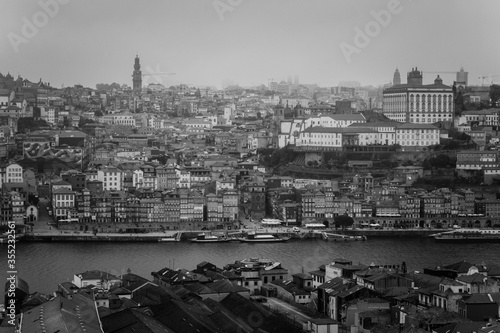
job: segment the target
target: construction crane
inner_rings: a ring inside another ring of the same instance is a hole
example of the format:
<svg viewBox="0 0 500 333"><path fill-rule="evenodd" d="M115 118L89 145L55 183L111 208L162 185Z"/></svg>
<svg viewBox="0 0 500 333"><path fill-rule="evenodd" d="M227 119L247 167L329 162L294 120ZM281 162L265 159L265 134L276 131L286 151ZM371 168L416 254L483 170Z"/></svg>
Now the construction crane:
<svg viewBox="0 0 500 333"><path fill-rule="evenodd" d="M500 77L500 73L499 75L493 75L483 76L479 76L478 79L481 79L481 84L483 87L484 83L484 79L488 78L499 77ZM493 84L493 80L491 80L491 84Z"/></svg>

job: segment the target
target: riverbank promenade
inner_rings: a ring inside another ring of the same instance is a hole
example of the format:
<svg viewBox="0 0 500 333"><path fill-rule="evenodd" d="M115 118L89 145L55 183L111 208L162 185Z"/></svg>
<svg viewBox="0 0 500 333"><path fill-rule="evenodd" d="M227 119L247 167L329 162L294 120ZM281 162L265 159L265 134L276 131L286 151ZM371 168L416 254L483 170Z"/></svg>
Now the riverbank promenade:
<svg viewBox="0 0 500 333"><path fill-rule="evenodd" d="M269 228L243 229L227 231L221 230L171 230L163 232L137 233L97 233L78 231L59 230L53 226L42 228L36 228L31 232L25 235L24 240L29 241L94 241L117 242L138 241L147 242L178 241L196 237L199 233L216 234L223 234L228 236L241 234L251 232L287 235L296 240L305 239L321 239L323 232L349 236L364 236L368 238L375 237L427 237L436 233L448 231L447 229L372 229L359 229L337 230L333 229L317 230L308 230L302 227L298 232L294 232L291 228L278 227L280 228Z"/></svg>

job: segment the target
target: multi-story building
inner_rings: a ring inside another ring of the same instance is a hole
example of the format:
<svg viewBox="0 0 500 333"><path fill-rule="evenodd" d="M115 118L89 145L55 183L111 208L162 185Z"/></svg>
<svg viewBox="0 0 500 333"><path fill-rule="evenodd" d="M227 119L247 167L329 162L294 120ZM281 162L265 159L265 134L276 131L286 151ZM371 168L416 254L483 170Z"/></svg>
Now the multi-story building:
<svg viewBox="0 0 500 333"><path fill-rule="evenodd" d="M457 159L456 170L481 170L485 168L491 168L498 167L498 153L495 151L461 151L457 153Z"/></svg>
<svg viewBox="0 0 500 333"><path fill-rule="evenodd" d="M59 223L70 222L74 222L78 221L78 215L75 209L75 192L70 189L64 188L61 188L52 190L52 207L54 216ZM71 220L76 218L76 221Z"/></svg>
<svg viewBox="0 0 500 333"><path fill-rule="evenodd" d="M499 115L500 109L496 108L492 108L490 109L477 110L467 111L463 111L458 121L459 125L463 124L467 124L473 127L476 126L498 126L499 122Z"/></svg>
<svg viewBox="0 0 500 333"><path fill-rule="evenodd" d="M475 202L475 213L483 215L483 216L496 218L500 217L500 201L498 200L480 200Z"/></svg>
<svg viewBox="0 0 500 333"><path fill-rule="evenodd" d="M239 217L239 196L238 191L232 190L227 190L222 193L223 201L222 199L223 207L223 216L222 221L228 223L233 223L237 224ZM230 226L227 227L230 229ZM237 225L234 226L237 227Z"/></svg>
<svg viewBox="0 0 500 333"><path fill-rule="evenodd" d="M150 189L154 190L157 189L157 179L154 166L149 164L145 164L140 167L140 168L143 172L143 188Z"/></svg>
<svg viewBox="0 0 500 333"><path fill-rule="evenodd" d="M166 167L162 165L155 167L155 172L157 180L156 179L157 185L157 189L161 191L166 190L167 188L167 180L168 182L167 174L168 176L167 172Z"/></svg>
<svg viewBox="0 0 500 333"><path fill-rule="evenodd" d="M194 223L198 223L203 222L204 218L204 198L201 193L195 191L183 190L179 192L180 206L180 221L183 222Z"/></svg>
<svg viewBox="0 0 500 333"><path fill-rule="evenodd" d="M221 178L216 180L216 190L218 194L221 191L227 190L231 190L235 189L236 185L236 181L234 179L230 178L226 177L228 178Z"/></svg>
<svg viewBox="0 0 500 333"><path fill-rule="evenodd" d="M334 150L341 150L343 145L343 128L316 127L310 127L299 133L295 143L297 147L311 147L326 148Z"/></svg>
<svg viewBox="0 0 500 333"><path fill-rule="evenodd" d="M81 191L78 191L75 195L75 206L78 216L78 222L81 224L87 224L92 222L91 215L91 205L90 207L91 199L91 192L85 189Z"/></svg>
<svg viewBox="0 0 500 333"><path fill-rule="evenodd" d="M143 188L144 186L144 173L142 169L139 168L133 171L132 172L132 187L135 188Z"/></svg>
<svg viewBox="0 0 500 333"><path fill-rule="evenodd" d="M350 125L349 128L353 128L358 129L364 128L373 130L377 132L377 136L375 140L374 144L381 145L392 145L396 143L396 127L394 124L382 122L377 122L373 123L355 123Z"/></svg>
<svg viewBox="0 0 500 333"><path fill-rule="evenodd" d="M62 180L70 184L71 184L72 190L76 192L80 192L82 190L86 187L86 174L75 170L68 170L70 171L62 172L61 175Z"/></svg>
<svg viewBox="0 0 500 333"><path fill-rule="evenodd" d="M157 224L166 222L165 219L165 203L159 198L152 198L150 199L140 199L140 219L141 223Z"/></svg>
<svg viewBox="0 0 500 333"><path fill-rule="evenodd" d="M176 170L173 166L167 166L165 169L166 185L166 189L169 190L177 189L178 177Z"/></svg>
<svg viewBox="0 0 500 333"><path fill-rule="evenodd" d="M165 221L167 225L166 229L170 229L169 224L178 223L180 220L180 194L176 191L171 191L162 195L165 206L164 210L165 214Z"/></svg>
<svg viewBox="0 0 500 333"><path fill-rule="evenodd" d="M396 143L400 145L403 150L416 150L433 145L436 145L440 143L440 132L438 128L430 124L406 123L396 127Z"/></svg>
<svg viewBox="0 0 500 333"><path fill-rule="evenodd" d="M419 218L421 214L421 199L416 196L404 195L399 198L399 213L401 217L408 218Z"/></svg>
<svg viewBox="0 0 500 333"><path fill-rule="evenodd" d="M10 182L18 183L22 183L23 181L23 168L18 164L16 162L5 167L5 174L4 176L0 175L0 178L4 178L0 182L0 186L3 182L8 183L12 183Z"/></svg>
<svg viewBox="0 0 500 333"><path fill-rule="evenodd" d="M223 199L221 195L217 195L213 193L211 193L206 196L207 200L207 222L216 224L220 221L222 221L224 213L223 204Z"/></svg>
<svg viewBox="0 0 500 333"><path fill-rule="evenodd" d="M97 179L103 183L103 189L107 191L115 190L116 191L121 191L123 188L123 171L115 167L109 166L105 166L97 171Z"/></svg>
<svg viewBox="0 0 500 333"><path fill-rule="evenodd" d="M294 144L298 145L296 141L300 137L300 133L309 128L315 127L332 128L344 128L356 123L366 123L365 117L361 114L337 114L333 115L316 117L297 117L295 118L291 117L287 120L283 120L279 122L278 144L280 148L287 146L289 144ZM338 132L330 132L334 134Z"/></svg>
<svg viewBox="0 0 500 333"><path fill-rule="evenodd" d="M441 78L439 76L435 79L433 84L424 85L422 73L415 68L408 75L406 84L395 85L383 91L383 109L382 113L390 119L400 122L419 123L425 123L430 124L442 121L452 122L454 114L453 90L451 86L444 85Z"/></svg>
<svg viewBox="0 0 500 333"><path fill-rule="evenodd" d="M180 188L190 188L191 186L190 175L189 171L188 171L184 169L176 169L177 181L177 187Z"/></svg>
<svg viewBox="0 0 500 333"><path fill-rule="evenodd" d="M211 181L211 170L209 169L204 168L200 167L186 167L186 169L190 174L190 180L191 186L201 185L205 185L207 183Z"/></svg>

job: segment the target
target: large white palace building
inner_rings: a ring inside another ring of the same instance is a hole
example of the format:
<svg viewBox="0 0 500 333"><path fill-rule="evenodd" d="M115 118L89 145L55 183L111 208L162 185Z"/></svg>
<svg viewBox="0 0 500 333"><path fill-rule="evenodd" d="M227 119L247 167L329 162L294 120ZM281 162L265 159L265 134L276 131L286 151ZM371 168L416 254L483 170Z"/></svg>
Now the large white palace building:
<svg viewBox="0 0 500 333"><path fill-rule="evenodd" d="M440 121L453 121L454 110L453 91L452 87L443 84L442 80L439 76L435 79L433 84L423 85L423 79L422 72L416 68L407 74L407 84L398 84L396 80L395 85L383 91L383 114L390 119L395 121L402 122L431 124Z"/></svg>

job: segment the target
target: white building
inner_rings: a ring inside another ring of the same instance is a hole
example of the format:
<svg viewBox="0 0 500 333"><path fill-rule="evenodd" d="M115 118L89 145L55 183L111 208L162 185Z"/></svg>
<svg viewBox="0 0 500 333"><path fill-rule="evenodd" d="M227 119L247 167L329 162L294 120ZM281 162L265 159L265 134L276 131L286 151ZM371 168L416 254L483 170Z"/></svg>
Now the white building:
<svg viewBox="0 0 500 333"><path fill-rule="evenodd" d="M3 182L9 183L12 182L22 183L24 181L23 178L23 168L18 164L14 163L9 165L5 168L5 176L4 180L0 182L0 187Z"/></svg>
<svg viewBox="0 0 500 333"><path fill-rule="evenodd" d="M395 85L383 91L383 109L382 113L390 119L400 122L421 123L431 124L440 121L445 121L452 122L454 114L454 104L452 87L443 84L442 80L439 76L435 79L433 84L422 85L422 73L415 68L412 72L408 73L408 84L403 84Z"/></svg>
<svg viewBox="0 0 500 333"><path fill-rule="evenodd" d="M133 171L133 187L135 188L139 188L143 187L144 183L143 171L141 169L137 169Z"/></svg>
<svg viewBox="0 0 500 333"><path fill-rule="evenodd" d="M498 126L500 109L491 108L491 109L478 110L470 111L463 111L461 117L459 118L458 125L465 124L470 125L474 124L477 126Z"/></svg>
<svg viewBox="0 0 500 333"><path fill-rule="evenodd" d="M71 218L71 215L74 210L75 206L75 192L70 189L66 188L59 188L52 191L52 207L54 215L57 220L66 220Z"/></svg>
<svg viewBox="0 0 500 333"><path fill-rule="evenodd" d="M185 121L186 128L187 127L191 129L202 130L202 131L207 130L212 128L212 122L209 120L207 120L199 118L193 118Z"/></svg>
<svg viewBox="0 0 500 333"><path fill-rule="evenodd" d="M337 128L344 128L356 123L366 123L365 117L361 114L336 114L338 115L333 115L314 117L302 118L298 118L280 121L280 125L278 137L278 144L280 148L282 148L289 144L296 144L296 140L301 135L299 134L308 128L314 127Z"/></svg>
<svg viewBox="0 0 500 333"><path fill-rule="evenodd" d="M109 290L112 286L116 286L121 285L121 279L107 272L95 270L93 271L88 271L80 273L74 275L72 283L79 288L84 288L88 286L92 285L100 289Z"/></svg>
<svg viewBox="0 0 500 333"><path fill-rule="evenodd" d="M115 167L106 166L101 169L97 171L97 179L103 183L103 189L108 191L112 190L121 191L123 188L123 171Z"/></svg>
<svg viewBox="0 0 500 333"><path fill-rule="evenodd" d="M101 123L104 123L112 125L136 126L136 121L133 115L131 114L107 114L109 115L104 115L97 120Z"/></svg>
<svg viewBox="0 0 500 333"><path fill-rule="evenodd" d="M348 128L355 128L360 129L365 128L375 130L378 134L375 144L388 145L392 145L396 143L396 125L390 123L378 122L376 123L359 123L353 124Z"/></svg>
<svg viewBox="0 0 500 333"><path fill-rule="evenodd" d="M342 132L343 132L341 128L333 128L317 126L305 129L304 131L300 132L296 141L296 147L312 147L335 148L342 149Z"/></svg>
<svg viewBox="0 0 500 333"><path fill-rule="evenodd" d="M431 145L435 145L440 143L440 130L432 124L426 124L404 123L406 124L399 125L396 129L396 143L400 145L403 150L424 148Z"/></svg>
<svg viewBox="0 0 500 333"><path fill-rule="evenodd" d="M177 179L177 187L180 188L190 188L191 186L190 172L184 169L176 169Z"/></svg>
<svg viewBox="0 0 500 333"><path fill-rule="evenodd" d="M40 114L42 119L51 124L55 124L56 122L56 116L57 116L55 107L51 106L41 106L40 109Z"/></svg>

